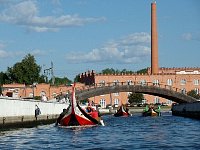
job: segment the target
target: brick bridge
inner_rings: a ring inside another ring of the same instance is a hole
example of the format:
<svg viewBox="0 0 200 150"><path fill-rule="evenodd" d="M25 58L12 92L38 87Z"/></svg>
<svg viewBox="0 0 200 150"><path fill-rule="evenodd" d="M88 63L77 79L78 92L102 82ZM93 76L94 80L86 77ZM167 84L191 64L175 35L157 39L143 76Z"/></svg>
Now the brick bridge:
<svg viewBox="0 0 200 150"><path fill-rule="evenodd" d="M182 93L180 89L175 88L171 86L165 85L155 85L152 83L146 83L142 85L141 84L132 83L132 85L128 84L124 82L119 82L121 83L106 83L96 84L93 86L87 86L76 88L76 94L77 100L83 100L92 97L101 95L106 94L121 92L129 92L142 93L157 96L165 98L173 101L179 103L189 103L197 101L197 99ZM69 96L70 98L70 93Z"/></svg>

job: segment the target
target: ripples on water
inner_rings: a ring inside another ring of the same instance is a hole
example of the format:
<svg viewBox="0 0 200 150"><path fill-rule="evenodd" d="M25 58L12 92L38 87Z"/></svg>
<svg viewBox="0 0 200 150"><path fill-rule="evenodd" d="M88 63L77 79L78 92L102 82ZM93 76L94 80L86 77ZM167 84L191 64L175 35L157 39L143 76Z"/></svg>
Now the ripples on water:
<svg viewBox="0 0 200 150"><path fill-rule="evenodd" d="M160 117L143 117L139 114L140 115L134 115L131 117L115 117L110 115L106 116L103 116L104 122L106 126L101 126L77 129L75 130L63 128L55 127L54 124L35 127L36 128L26 128L17 130L9 131L0 131L0 149L66 149L73 150L71 149L90 150L94 149L99 150L123 150L144 149L148 150L163 149L171 150L172 149L179 150L183 150L200 149L200 124L199 120L173 116L168 116L164 115Z"/></svg>

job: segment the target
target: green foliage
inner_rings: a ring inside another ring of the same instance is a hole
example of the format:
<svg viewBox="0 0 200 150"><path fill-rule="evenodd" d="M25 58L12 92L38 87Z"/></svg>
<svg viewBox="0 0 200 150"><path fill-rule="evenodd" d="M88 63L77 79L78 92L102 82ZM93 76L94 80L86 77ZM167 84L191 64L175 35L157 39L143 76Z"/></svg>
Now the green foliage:
<svg viewBox="0 0 200 150"><path fill-rule="evenodd" d="M42 75L40 76L39 77L39 78L37 82L40 83L45 83L46 81L45 80L46 76Z"/></svg>
<svg viewBox="0 0 200 150"><path fill-rule="evenodd" d="M57 85L69 85L73 82L70 80L66 77L63 78L55 77L55 81L54 84ZM52 79L48 81L50 82L51 83L52 83Z"/></svg>
<svg viewBox="0 0 200 150"><path fill-rule="evenodd" d="M14 83L12 82L24 84L31 85L35 82L40 83L45 83L46 76L42 75L40 75L41 69L41 67L40 66L36 64L36 61L33 55L29 54L23 58L21 62L17 62L17 63L12 66L14 67L8 67L6 73L0 72L0 85L5 84ZM70 85L73 82L66 77L62 78L56 77L55 80L55 85L59 85L66 84ZM49 81L51 84L52 79Z"/></svg>
<svg viewBox="0 0 200 150"><path fill-rule="evenodd" d="M125 69L121 70L121 71L117 69L118 70L116 70L112 68L107 68L101 71L102 74L118 74L125 73L123 74L128 73L135 73L133 71L129 71Z"/></svg>
<svg viewBox="0 0 200 150"><path fill-rule="evenodd" d="M192 91L187 92L187 96L188 95L197 99L200 99L200 95L195 92L197 91L194 90L190 90Z"/></svg>
<svg viewBox="0 0 200 150"><path fill-rule="evenodd" d="M139 104L137 103L141 103L144 98L143 94L141 93L131 93L130 95L129 93L128 100L129 98L128 102L131 104L134 103Z"/></svg>
<svg viewBox="0 0 200 150"><path fill-rule="evenodd" d="M74 77L74 82L80 82L80 74L78 74L79 75L76 75L75 79Z"/></svg>
<svg viewBox="0 0 200 150"><path fill-rule="evenodd" d="M129 71L129 70L124 69L120 72L126 74L133 74L134 72L133 71Z"/></svg>
<svg viewBox="0 0 200 150"><path fill-rule="evenodd" d="M34 96L34 100L41 100L42 99L41 96Z"/></svg>
<svg viewBox="0 0 200 150"><path fill-rule="evenodd" d="M147 68L142 69L137 71L138 74L142 74L143 72L143 74L147 73Z"/></svg>
<svg viewBox="0 0 200 150"><path fill-rule="evenodd" d="M99 73L106 74L123 74L121 73L126 74L133 74L134 72L135 71L125 70L127 69L117 70L119 69L116 70L112 68L107 68L103 70ZM147 70L149 69L146 68L136 71L136 73L141 73L139 74L143 73L143 74L147 73Z"/></svg>
<svg viewBox="0 0 200 150"><path fill-rule="evenodd" d="M9 79L6 73L0 72L0 85L7 83L9 83Z"/></svg>
<svg viewBox="0 0 200 150"><path fill-rule="evenodd" d="M116 71L112 68L108 69L110 68L105 68L107 69L102 70L102 74L115 74Z"/></svg>
<svg viewBox="0 0 200 150"><path fill-rule="evenodd" d="M23 84L23 83L31 85L32 84L35 82L43 81L42 78L42 76L40 76L41 67L38 65L36 63L34 56L30 54L27 54L23 60L22 58L22 61L15 64L14 65L14 66L10 68L8 67L7 71L8 77L12 84L12 82L14 82Z"/></svg>

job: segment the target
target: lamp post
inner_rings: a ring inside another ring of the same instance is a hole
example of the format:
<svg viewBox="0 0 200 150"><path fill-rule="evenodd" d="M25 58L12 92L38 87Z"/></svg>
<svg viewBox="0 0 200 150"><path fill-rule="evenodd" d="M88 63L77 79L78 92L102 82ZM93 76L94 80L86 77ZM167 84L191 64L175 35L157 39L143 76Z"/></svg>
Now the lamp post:
<svg viewBox="0 0 200 150"><path fill-rule="evenodd" d="M35 92L34 94L34 89L38 83L36 82L35 81L32 85L33 94L33 98L34 100Z"/></svg>

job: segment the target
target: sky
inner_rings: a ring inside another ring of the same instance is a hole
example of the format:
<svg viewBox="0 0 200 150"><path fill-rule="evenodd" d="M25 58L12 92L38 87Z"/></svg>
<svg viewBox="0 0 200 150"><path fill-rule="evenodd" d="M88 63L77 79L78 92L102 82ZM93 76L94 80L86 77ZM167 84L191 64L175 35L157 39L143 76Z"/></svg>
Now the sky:
<svg viewBox="0 0 200 150"><path fill-rule="evenodd" d="M79 74L93 70L98 73L107 68L111 68L120 70L125 69L135 71L145 68L150 67L151 45L151 6L152 0L0 0L0 72L5 72L8 67L12 67L15 63L20 62L28 53L34 56L38 65L42 68L41 75L45 69L51 68L51 62L53 62L53 69L55 77L66 77L72 80ZM159 52L159 67L200 67L200 0L156 0L157 10L158 42Z"/></svg>

